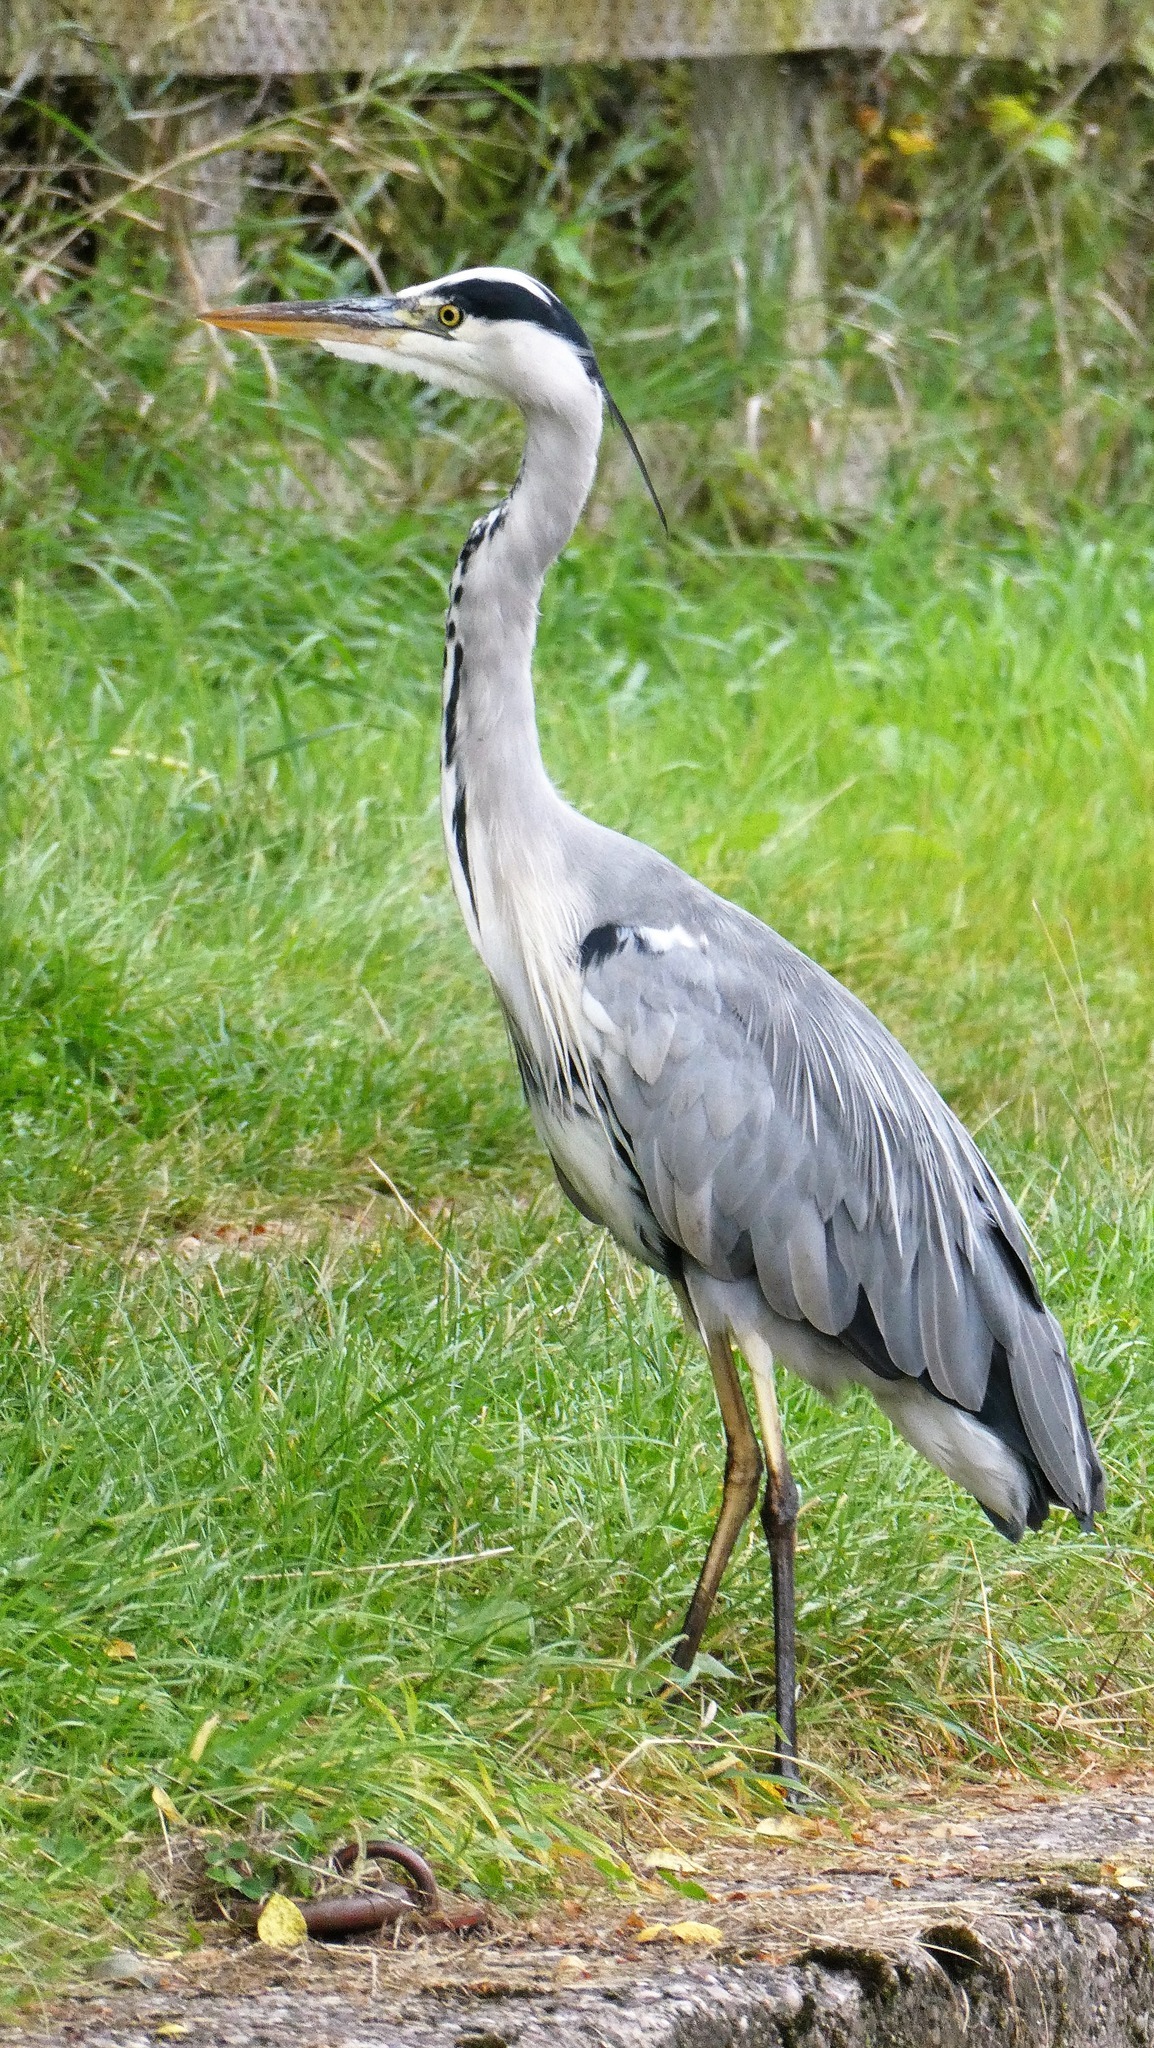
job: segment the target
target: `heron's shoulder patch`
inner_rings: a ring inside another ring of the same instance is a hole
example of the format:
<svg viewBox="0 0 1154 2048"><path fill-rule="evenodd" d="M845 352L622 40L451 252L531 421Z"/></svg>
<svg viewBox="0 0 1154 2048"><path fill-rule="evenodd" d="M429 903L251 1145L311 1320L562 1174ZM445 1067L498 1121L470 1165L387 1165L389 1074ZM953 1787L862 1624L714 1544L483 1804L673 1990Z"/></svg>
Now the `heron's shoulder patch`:
<svg viewBox="0 0 1154 2048"><path fill-rule="evenodd" d="M669 927L640 926L636 928L636 938L643 949L652 953L663 954L678 949L694 951L705 951L708 943L704 936L692 936L680 923Z"/></svg>
<svg viewBox="0 0 1154 2048"><path fill-rule="evenodd" d="M708 941L704 935L694 936L679 924L666 927L637 924L605 923L590 930L581 942L578 957L583 972L626 952L652 956L666 955L676 951L699 953L707 951Z"/></svg>
<svg viewBox="0 0 1154 2048"><path fill-rule="evenodd" d="M580 968L585 972L620 953L628 943L631 933L629 927L616 923L605 923L590 930L581 941L578 954Z"/></svg>

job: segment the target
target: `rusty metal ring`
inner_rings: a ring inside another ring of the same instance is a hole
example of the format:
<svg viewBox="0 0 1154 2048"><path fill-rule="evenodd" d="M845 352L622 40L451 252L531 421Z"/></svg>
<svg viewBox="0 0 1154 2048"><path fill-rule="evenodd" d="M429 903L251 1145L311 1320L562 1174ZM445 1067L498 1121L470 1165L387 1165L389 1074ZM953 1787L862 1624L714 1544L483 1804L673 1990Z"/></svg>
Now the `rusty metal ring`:
<svg viewBox="0 0 1154 2048"><path fill-rule="evenodd" d="M332 1852L329 1865L340 1875L353 1868L360 1859L397 1865L406 1875L408 1889L393 1885L370 1894L365 1892L298 1901L308 1934L328 1938L373 1931L400 1922L406 1915L419 1914L448 1931L464 1933L483 1927L487 1918L485 1906L471 1901L444 1911L436 1878L427 1860L404 1843L373 1838L363 1845L353 1841ZM248 1928L255 1928L262 1906L245 1901L217 1899L223 1917Z"/></svg>
<svg viewBox="0 0 1154 2048"><path fill-rule="evenodd" d="M441 1908L439 1887L430 1865L417 1851L400 1842L384 1839L371 1839L362 1846L353 1841L332 1852L331 1861L335 1869L342 1873L355 1865L359 1860L395 1863L404 1871L419 1895L419 1911L436 1914Z"/></svg>

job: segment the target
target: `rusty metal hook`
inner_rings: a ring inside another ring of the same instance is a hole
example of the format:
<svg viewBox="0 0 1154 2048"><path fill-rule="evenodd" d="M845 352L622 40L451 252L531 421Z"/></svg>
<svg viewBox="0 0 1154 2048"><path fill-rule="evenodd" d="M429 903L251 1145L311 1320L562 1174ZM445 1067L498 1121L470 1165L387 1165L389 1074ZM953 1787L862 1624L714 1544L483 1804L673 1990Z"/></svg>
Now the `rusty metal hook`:
<svg viewBox="0 0 1154 2048"><path fill-rule="evenodd" d="M405 1873L410 1889L390 1885L387 1890L297 1901L310 1937L331 1938L374 1931L417 1913L454 1932L478 1928L486 1918L485 1908L478 1903L444 1909L435 1875L426 1859L406 1844L386 1839L371 1839L363 1845L351 1841L333 1852L329 1861L338 1874L350 1870L361 1860L395 1864ZM261 1907L232 1901L225 1916L245 1926L255 1926Z"/></svg>
<svg viewBox="0 0 1154 2048"><path fill-rule="evenodd" d="M333 1852L330 1861L338 1873L353 1868L360 1859L394 1863L402 1869L415 1889L403 1894L396 1886L387 1891L326 1898L305 1902L301 1908L310 1935L335 1936L377 1929L414 1913L436 1914L440 1912L440 1893L432 1868L418 1852L397 1841L372 1839L363 1846L353 1841Z"/></svg>
<svg viewBox="0 0 1154 2048"><path fill-rule="evenodd" d="M353 1841L332 1852L330 1860L337 1871L343 1872L356 1865L358 1860L391 1862L403 1869L419 1894L420 1910L430 1914L441 1910L440 1891L434 1874L427 1860L408 1845L389 1839L370 1839L362 1847Z"/></svg>

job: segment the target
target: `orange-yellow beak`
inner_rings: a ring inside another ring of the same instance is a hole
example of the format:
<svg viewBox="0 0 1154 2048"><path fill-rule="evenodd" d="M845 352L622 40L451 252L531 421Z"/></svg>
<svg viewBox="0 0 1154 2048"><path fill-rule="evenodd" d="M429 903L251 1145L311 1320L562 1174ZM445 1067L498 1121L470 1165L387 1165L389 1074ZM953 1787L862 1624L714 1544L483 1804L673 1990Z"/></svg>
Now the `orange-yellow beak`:
<svg viewBox="0 0 1154 2048"><path fill-rule="evenodd" d="M330 342L364 343L390 331L404 330L408 323L401 317L397 300L387 297L358 301L278 302L205 310L199 318L219 329L319 343Z"/></svg>

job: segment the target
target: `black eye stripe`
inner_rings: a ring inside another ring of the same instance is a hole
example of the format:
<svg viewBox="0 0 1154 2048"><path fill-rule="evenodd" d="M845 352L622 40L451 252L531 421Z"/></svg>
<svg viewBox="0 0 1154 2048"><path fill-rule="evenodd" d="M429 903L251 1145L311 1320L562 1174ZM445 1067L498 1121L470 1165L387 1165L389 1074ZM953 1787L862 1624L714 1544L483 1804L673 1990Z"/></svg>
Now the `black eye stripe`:
<svg viewBox="0 0 1154 2048"><path fill-rule="evenodd" d="M545 298L526 286L506 280L467 277L456 281L453 286L454 300L459 313L490 320L518 320L565 338L583 355L592 359L593 351L587 335L565 305L551 293Z"/></svg>

